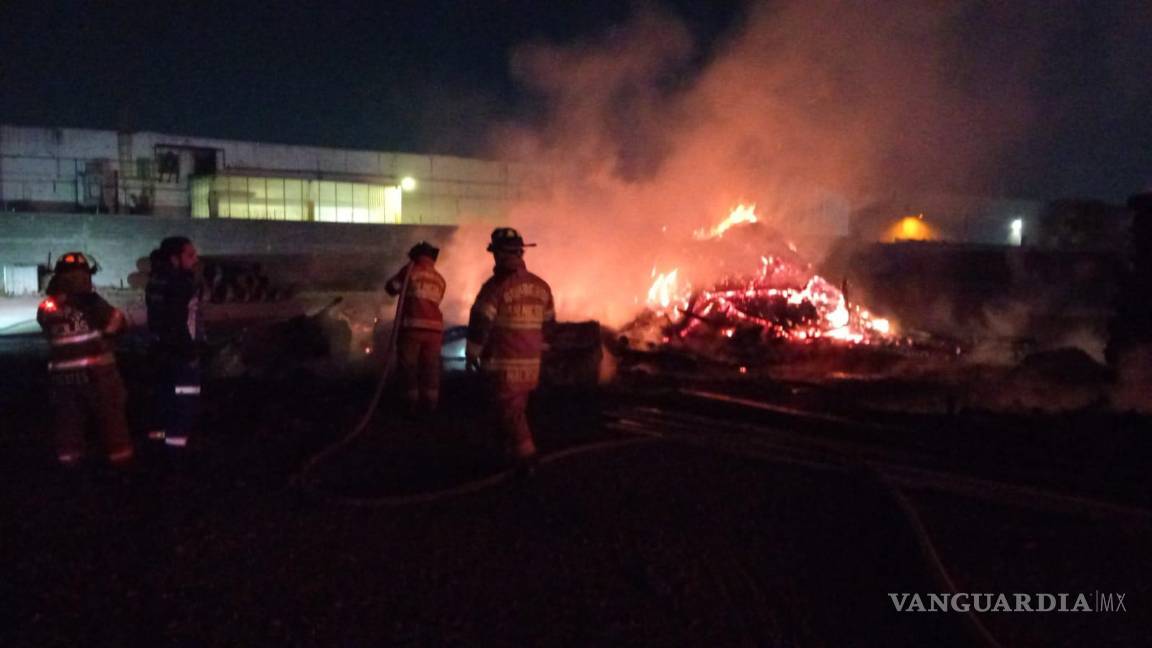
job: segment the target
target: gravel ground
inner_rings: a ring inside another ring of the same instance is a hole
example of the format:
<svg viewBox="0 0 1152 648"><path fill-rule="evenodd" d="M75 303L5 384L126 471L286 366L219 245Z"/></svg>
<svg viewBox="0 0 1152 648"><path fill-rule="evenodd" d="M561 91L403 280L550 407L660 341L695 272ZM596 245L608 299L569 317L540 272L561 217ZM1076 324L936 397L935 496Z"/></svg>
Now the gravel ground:
<svg viewBox="0 0 1152 648"><path fill-rule="evenodd" d="M1096 592L1125 594L1125 611L1080 613L995 613L983 615L987 628L1005 646L1086 646L1109 645L1143 646L1152 634L1152 617L1148 612L1152 594L1152 557L1147 548L1152 545L1152 522L1145 520L1095 519L1052 512L1041 512L1004 505L991 505L938 494L917 493L912 497L936 548L960 590L977 592L1070 593L1072 598L1083 592L1092 601Z"/></svg>
<svg viewBox="0 0 1152 648"><path fill-rule="evenodd" d="M449 381L436 434L420 436L383 410L368 432L316 470L319 497L291 487L290 478L310 456L348 431L371 394L364 380L323 381L304 371L280 382L214 384L207 390L209 426L199 461L174 463L147 447L136 474L122 479L96 469L68 475L54 468L43 434L44 407L33 358L26 353L3 356L5 428L0 437L0 508L3 518L0 624L4 645L187 645L576 644L859 646L980 646L966 616L953 613L896 613L887 593L942 591L914 525L888 489L869 474L827 471L724 451L659 442L579 455L544 465L534 479L505 481L472 493L426 503L368 508L344 507L338 498L391 496L447 487L500 469L478 422L466 380ZM1152 632L1148 619L1149 527L1145 522L1011 508L1003 504L919 491L907 495L951 577L962 591L1031 592L1126 591L1126 614L983 614L985 624L1002 645L1141 645ZM540 398L534 408L542 449L547 452L615 436L600 424L598 395L554 394Z"/></svg>

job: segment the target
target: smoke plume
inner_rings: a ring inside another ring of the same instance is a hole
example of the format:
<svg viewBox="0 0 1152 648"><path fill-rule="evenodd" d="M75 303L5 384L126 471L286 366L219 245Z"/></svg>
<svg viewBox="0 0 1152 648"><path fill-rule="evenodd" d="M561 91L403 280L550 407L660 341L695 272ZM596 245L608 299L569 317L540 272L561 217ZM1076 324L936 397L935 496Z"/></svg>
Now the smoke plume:
<svg viewBox="0 0 1152 648"><path fill-rule="evenodd" d="M802 255L818 263L825 243L848 232L849 211L883 194L948 190L996 172L998 154L1027 123L1029 99L1025 84L1013 83L1032 63L1028 42L1014 50L1010 66L971 56L973 48L1008 46L995 38L983 44L966 40L976 22L999 10L968 3L857 3L826 0L752 4L740 27L702 56L688 29L676 18L650 9L640 10L631 21L591 40L568 44L532 43L519 48L512 60L514 74L545 108L532 124L505 124L492 135L494 156L523 163L522 191L511 210L510 224L539 245L525 256L530 269L552 283L561 319L595 318L618 325L637 313L654 271L664 272L683 264L683 249L692 232L718 223L739 203L755 203L765 232L796 242ZM474 294L492 262L483 252L490 228L461 230L445 266L467 296ZM692 267L692 278L706 282L708 273L734 270L717 267Z"/></svg>

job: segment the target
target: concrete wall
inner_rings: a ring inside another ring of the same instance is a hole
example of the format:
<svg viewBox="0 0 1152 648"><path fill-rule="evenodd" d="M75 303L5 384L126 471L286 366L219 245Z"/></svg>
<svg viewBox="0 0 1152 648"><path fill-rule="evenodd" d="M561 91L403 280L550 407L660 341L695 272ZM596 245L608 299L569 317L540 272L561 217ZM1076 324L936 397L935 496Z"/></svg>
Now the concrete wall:
<svg viewBox="0 0 1152 648"><path fill-rule="evenodd" d="M133 275L163 237L182 234L192 239L203 256L262 257L267 266L306 268L300 275L333 276L387 272L403 263L410 246L423 239L444 246L456 229L441 226L380 225L222 220L197 220L148 216L33 213L2 213L0 217L0 265L49 264L68 250L90 253L101 265L103 270L93 278L98 286L130 286ZM276 264L278 258L288 262Z"/></svg>

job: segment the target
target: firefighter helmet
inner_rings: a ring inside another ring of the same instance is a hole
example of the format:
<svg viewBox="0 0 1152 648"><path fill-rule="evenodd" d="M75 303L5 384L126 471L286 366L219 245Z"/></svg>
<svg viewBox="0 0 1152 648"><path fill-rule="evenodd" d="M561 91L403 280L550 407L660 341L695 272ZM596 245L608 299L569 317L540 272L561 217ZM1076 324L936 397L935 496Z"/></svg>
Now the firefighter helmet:
<svg viewBox="0 0 1152 648"><path fill-rule="evenodd" d="M516 251L521 250L526 247L535 247L536 244L525 244L520 234L514 228L496 228L491 235L491 241L487 248L488 252L505 251Z"/></svg>
<svg viewBox="0 0 1152 648"><path fill-rule="evenodd" d="M92 265L86 255L80 252L68 252L59 257L54 267L53 273L58 274L65 272L78 270L87 272L89 275L97 273L98 266Z"/></svg>
<svg viewBox="0 0 1152 648"><path fill-rule="evenodd" d="M408 253L409 258L413 261L422 256L427 257L435 261L438 257L439 249L425 241L421 241L410 249Z"/></svg>

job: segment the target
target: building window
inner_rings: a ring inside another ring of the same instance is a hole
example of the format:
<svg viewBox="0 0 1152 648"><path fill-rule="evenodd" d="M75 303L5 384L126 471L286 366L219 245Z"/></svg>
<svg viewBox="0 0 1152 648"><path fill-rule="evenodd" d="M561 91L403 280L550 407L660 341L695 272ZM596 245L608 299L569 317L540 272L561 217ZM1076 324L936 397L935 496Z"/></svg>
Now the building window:
<svg viewBox="0 0 1152 648"><path fill-rule="evenodd" d="M174 150L167 150L157 149L156 154L156 166L158 174L158 178L160 182L179 182L181 170L180 157L178 153Z"/></svg>
<svg viewBox="0 0 1152 648"><path fill-rule="evenodd" d="M269 177L223 176L192 177L190 192L193 218L222 218L381 224L397 224L402 222L402 193L399 187L366 183Z"/></svg>
<svg viewBox="0 0 1152 648"><path fill-rule="evenodd" d="M152 180L154 176L155 161L151 158L143 157L136 158L136 177L142 180Z"/></svg>
<svg viewBox="0 0 1152 648"><path fill-rule="evenodd" d="M306 215L311 213L307 206L307 200L304 188L305 182L301 180L291 179L284 179L284 198L285 220L298 221L306 220Z"/></svg>

